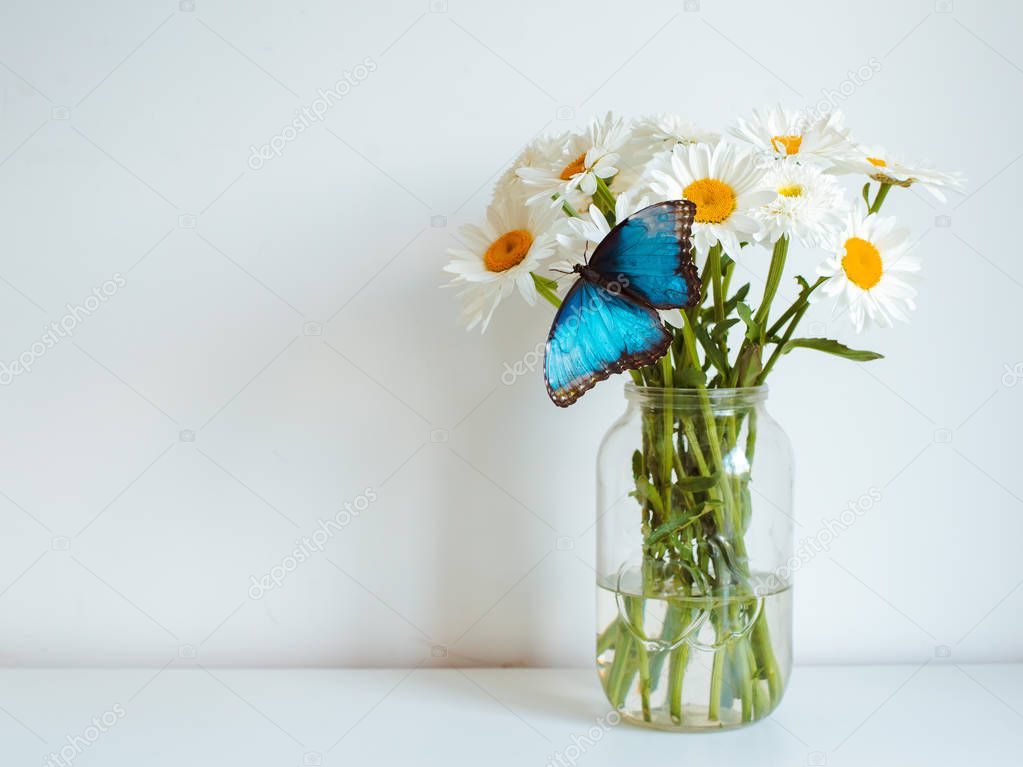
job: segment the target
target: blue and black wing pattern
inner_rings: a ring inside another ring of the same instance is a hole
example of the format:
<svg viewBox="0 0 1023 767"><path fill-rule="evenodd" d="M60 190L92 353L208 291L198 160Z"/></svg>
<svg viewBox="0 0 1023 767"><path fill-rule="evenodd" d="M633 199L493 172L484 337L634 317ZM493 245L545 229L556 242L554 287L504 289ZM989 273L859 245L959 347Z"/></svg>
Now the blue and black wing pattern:
<svg viewBox="0 0 1023 767"><path fill-rule="evenodd" d="M697 269L692 259L690 238L696 208L693 203L682 199L648 206L618 224L599 244L588 265L606 279L620 283L626 293L637 297L650 306L659 309L683 308L696 304L700 295L700 284Z"/></svg>
<svg viewBox="0 0 1023 767"><path fill-rule="evenodd" d="M652 364L664 354L672 338L662 324L656 311L584 279L579 279L566 296L555 318L547 341L545 355L545 376L548 393L555 404L566 408L597 383L615 373Z"/></svg>

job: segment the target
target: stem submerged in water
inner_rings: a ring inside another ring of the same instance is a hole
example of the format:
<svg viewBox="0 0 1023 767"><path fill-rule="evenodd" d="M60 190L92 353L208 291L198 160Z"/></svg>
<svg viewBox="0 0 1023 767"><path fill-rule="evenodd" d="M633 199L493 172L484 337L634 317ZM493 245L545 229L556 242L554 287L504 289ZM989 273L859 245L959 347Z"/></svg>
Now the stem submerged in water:
<svg viewBox="0 0 1023 767"><path fill-rule="evenodd" d="M642 722L689 728L731 726L765 717L779 702L785 683L770 637L767 613L752 585L744 537L752 514L748 473L736 474L730 457L737 452L751 464L757 437L756 411L715 406L710 390L700 386L678 401L675 392L667 392L642 410L645 461L638 467L657 496L650 515L642 572L620 595L621 614L598 638L608 696L614 705ZM673 373L663 361L643 379L659 384L672 380ZM696 339L686 319L682 331L685 354L695 351ZM664 538L651 534L660 524L677 531ZM705 695L703 711L693 695ZM701 641L697 647L688 643L689 638Z"/></svg>
<svg viewBox="0 0 1023 767"><path fill-rule="evenodd" d="M621 580L617 616L598 638L602 678L611 703L637 721L670 728L726 727L763 718L777 706L783 692L789 660L777 657L768 623L771 614L755 587L745 539L753 517L752 469L757 441L757 408L721 402L718 388L761 385L808 308L810 294L825 281L823 277L811 286L801 279L801 296L772 323L771 308L777 297L787 258L789 240L784 236L775 243L762 299L755 312L746 305L747 284L729 296L736 263L717 245L710 249L703 267L701 302L680 311L681 324L664 356L656 364L631 372L636 386L663 387L663 394L646 399L639 413L643 440L633 456L634 496L640 505L643 540L641 562L628 585ZM733 312L744 316L746 331L734 362L728 346ZM613 215L613 196L605 194L606 185L600 182L593 200L605 215ZM765 366L761 354L773 345Z"/></svg>

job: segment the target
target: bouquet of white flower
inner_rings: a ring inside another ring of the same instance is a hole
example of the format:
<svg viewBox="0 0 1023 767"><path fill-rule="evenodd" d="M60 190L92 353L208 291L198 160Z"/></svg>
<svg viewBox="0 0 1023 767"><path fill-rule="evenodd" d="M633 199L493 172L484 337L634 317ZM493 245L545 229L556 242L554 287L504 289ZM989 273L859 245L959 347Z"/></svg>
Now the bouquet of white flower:
<svg viewBox="0 0 1023 767"><path fill-rule="evenodd" d="M962 189L961 176L903 163L882 149L855 144L838 113L820 116L778 106L736 122L729 140L669 114L630 122L608 115L578 132L535 139L498 182L484 226L466 226L446 268L461 291L465 324L486 330L499 303L516 289L530 306L540 297L559 308L546 349L545 376L554 403L567 406L608 375L629 370L634 401L641 404L624 469L638 559L610 554L615 546L603 544L598 578L614 598L598 637L598 665L611 704L638 722L671 729L718 727L758 720L776 707L785 685L787 644L772 638L767 598L787 590L786 578L764 578L752 558L758 411L748 392L759 391L781 357L796 349L810 349L862 362L881 357L828 338L795 336L806 311L821 296L835 297L858 333L869 323L888 327L915 308L913 281L920 267L906 231L880 212L892 188L920 187L943 201L943 188ZM791 243L828 252L813 279L797 275L798 293L788 306L775 307ZM740 281L740 273L760 274L761 247L771 252L762 292ZM601 515L621 500L601 479ZM844 174L862 177L849 197L838 178ZM789 550L790 544L776 544L775 568ZM555 277L578 274L566 292ZM761 443L769 417L760 414Z"/></svg>

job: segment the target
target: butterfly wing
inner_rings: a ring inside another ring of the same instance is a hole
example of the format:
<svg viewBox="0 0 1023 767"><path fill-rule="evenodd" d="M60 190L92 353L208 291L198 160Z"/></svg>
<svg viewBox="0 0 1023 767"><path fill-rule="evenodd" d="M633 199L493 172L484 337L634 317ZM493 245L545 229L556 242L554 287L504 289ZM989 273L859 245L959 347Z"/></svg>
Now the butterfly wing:
<svg viewBox="0 0 1023 767"><path fill-rule="evenodd" d="M696 267L692 260L690 238L696 208L692 202L676 200L656 204L640 210L614 227L598 246L588 265L607 279L621 284L627 294L636 296L652 307L659 309L681 308L691 306L699 300L700 283Z"/></svg>
<svg viewBox="0 0 1023 767"><path fill-rule="evenodd" d="M555 318L546 344L545 357L545 376L548 393L555 404L566 408L597 383L613 374L651 364L662 356L670 344L671 336L653 309L638 304L588 281L580 278L567 294Z"/></svg>

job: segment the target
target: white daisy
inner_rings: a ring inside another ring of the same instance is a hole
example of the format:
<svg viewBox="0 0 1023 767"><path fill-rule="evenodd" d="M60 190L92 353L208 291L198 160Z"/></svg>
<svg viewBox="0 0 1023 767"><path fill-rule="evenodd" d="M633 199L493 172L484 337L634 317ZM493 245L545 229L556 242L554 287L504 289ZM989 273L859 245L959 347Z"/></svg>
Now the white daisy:
<svg viewBox="0 0 1023 767"><path fill-rule="evenodd" d="M714 145L721 139L719 134L703 130L693 123L674 114L667 113L645 117L636 121L633 127L633 143L644 156L650 157L663 151L671 150L676 144L689 144L704 143Z"/></svg>
<svg viewBox="0 0 1023 767"><path fill-rule="evenodd" d="M517 168L516 172L525 184L533 188L533 193L528 200L528 204L543 204L548 201L555 207L559 206L561 197L579 192L589 196L596 191L598 178L608 181L619 173L623 153L628 154L629 131L625 122L609 113L602 119L594 118L585 131L569 135L561 156L545 164Z"/></svg>
<svg viewBox="0 0 1023 767"><path fill-rule="evenodd" d="M517 172L521 168L545 168L557 165L565 155L567 142L567 132L554 135L541 135L529 143L516 158L495 184L493 199L496 201L507 196L514 204L523 205L535 193L535 189L527 185ZM573 201L581 203L585 201L581 194L576 194Z"/></svg>
<svg viewBox="0 0 1023 767"><path fill-rule="evenodd" d="M834 255L818 267L818 274L830 278L819 288L826 295L839 298L838 308L846 309L857 332L861 332L868 321L882 327L891 327L893 319L908 321L908 312L915 309L915 290L909 282L920 267L920 261L909 254L908 230L896 228L895 218L881 218L877 214L865 215L865 207L861 205L850 215L844 232L836 242Z"/></svg>
<svg viewBox="0 0 1023 767"><path fill-rule="evenodd" d="M697 253L702 256L716 243L720 242L725 253L733 257L738 256L741 240L750 241L761 226L750 213L775 197L764 185L764 173L751 153L723 142L714 147L704 144L676 145L671 152L655 159L651 166L651 188L662 199L688 199L697 206L692 237Z"/></svg>
<svg viewBox="0 0 1023 767"><path fill-rule="evenodd" d="M754 110L752 119L746 120L740 118L730 132L738 138L754 145L760 152L775 158L791 158L799 160L828 162L849 152L852 146L848 130L844 128L842 115L838 110L826 116L813 116L777 105L761 111Z"/></svg>
<svg viewBox="0 0 1023 767"><path fill-rule="evenodd" d="M808 247L819 247L831 242L843 226L848 207L841 188L833 176L825 175L818 167L779 161L766 175L765 182L778 196L752 213L762 226L757 238L773 244L784 234Z"/></svg>
<svg viewBox="0 0 1023 767"><path fill-rule="evenodd" d="M940 202L945 202L946 198L941 189L946 188L960 191L964 188L965 180L961 173L943 172L924 166L914 166L889 153L882 147L856 147L853 153L837 160L828 172L838 174L863 174L875 181L896 186L907 187L918 184L929 192Z"/></svg>
<svg viewBox="0 0 1023 767"><path fill-rule="evenodd" d="M458 294L463 298L462 320L470 330L482 322L481 332L486 330L497 306L516 288L527 303L532 305L536 302L537 292L531 273L555 253L556 245L552 231L556 213L545 206L528 208L513 203L507 198L494 202L487 210L486 222L482 227L467 225L459 229L467 247L449 249L448 253L453 257L443 270L456 276L449 284L465 288Z"/></svg>

